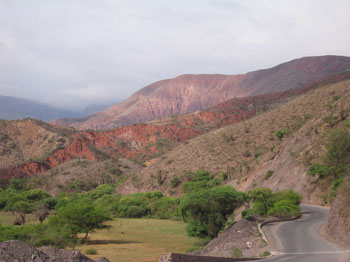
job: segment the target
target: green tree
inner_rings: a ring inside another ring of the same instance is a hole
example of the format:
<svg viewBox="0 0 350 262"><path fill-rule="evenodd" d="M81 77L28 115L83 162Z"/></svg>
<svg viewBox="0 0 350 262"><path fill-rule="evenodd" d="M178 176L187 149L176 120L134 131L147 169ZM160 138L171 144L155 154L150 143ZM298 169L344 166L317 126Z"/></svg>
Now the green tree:
<svg viewBox="0 0 350 262"><path fill-rule="evenodd" d="M56 215L50 219L49 223L53 226L59 225L63 227L70 232L72 242L74 249L79 239L79 234L84 234L80 242L83 243L87 240L89 233L96 229L105 228L104 222L111 219L110 214L103 209L95 205L91 202L85 199L81 199L69 203L58 210Z"/></svg>
<svg viewBox="0 0 350 262"><path fill-rule="evenodd" d="M327 149L326 154L324 158L324 163L327 167L327 174L335 178L341 177L345 175L349 175L350 171L350 131L346 129L339 129L331 132L326 148Z"/></svg>
<svg viewBox="0 0 350 262"><path fill-rule="evenodd" d="M273 192L268 188L254 188L248 192L249 197L250 197L254 204L253 208L256 213L263 216L269 215L268 214L269 209L273 206L274 201L273 196Z"/></svg>
<svg viewBox="0 0 350 262"><path fill-rule="evenodd" d="M277 201L269 211L270 215L276 216L282 218L289 218L295 216L297 216L301 214L301 210L299 206L294 203L293 202L293 201L285 199L286 200L283 200Z"/></svg>
<svg viewBox="0 0 350 262"><path fill-rule="evenodd" d="M26 220L26 214L29 213L30 209L30 204L27 202L22 200L15 203L12 208L12 211L14 211L19 215L21 220L21 224L24 225Z"/></svg>
<svg viewBox="0 0 350 262"><path fill-rule="evenodd" d="M193 192L185 196L181 201L179 207L180 212L185 220L188 222L187 229L187 235L204 238L208 237L212 238L216 237L219 231L224 227L229 215L231 215L235 209L241 206L247 199L245 194L237 191L231 187L228 186L224 187L219 187Z"/></svg>
<svg viewBox="0 0 350 262"><path fill-rule="evenodd" d="M300 194L290 189L286 190L283 190L275 193L274 196L274 202L282 201L283 200L287 200L291 203L298 206L299 205L300 205L302 198Z"/></svg>

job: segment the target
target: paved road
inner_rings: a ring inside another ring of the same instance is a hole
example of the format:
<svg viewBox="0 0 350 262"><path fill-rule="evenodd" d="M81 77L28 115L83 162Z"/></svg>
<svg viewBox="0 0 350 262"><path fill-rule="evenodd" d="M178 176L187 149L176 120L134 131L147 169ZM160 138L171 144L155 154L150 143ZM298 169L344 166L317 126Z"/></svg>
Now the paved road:
<svg viewBox="0 0 350 262"><path fill-rule="evenodd" d="M327 223L329 209L319 207L302 205L302 211L308 213L305 217L297 220L275 224L266 225L264 230L270 230L274 237L278 248L282 255L280 256L264 260L270 262L274 261L299 262L350 262L350 253L344 248L328 241L326 239L319 235L318 230L322 224Z"/></svg>

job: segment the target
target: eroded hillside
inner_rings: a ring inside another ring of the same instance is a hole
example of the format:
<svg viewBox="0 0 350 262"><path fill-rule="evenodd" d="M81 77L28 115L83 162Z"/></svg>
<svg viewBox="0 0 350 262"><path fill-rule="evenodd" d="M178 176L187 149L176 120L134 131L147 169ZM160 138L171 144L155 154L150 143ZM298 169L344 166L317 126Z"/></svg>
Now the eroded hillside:
<svg viewBox="0 0 350 262"><path fill-rule="evenodd" d="M185 179L183 173L187 170L195 171L204 169L217 174L221 172L228 174L228 183L242 190L246 190L255 186L267 186L277 190L292 188L302 193L305 202L322 203L322 197L329 189L329 185L317 185L314 179L306 174L311 164L318 161L324 154L324 144L331 130L340 126L349 119L350 105L350 81L346 80L339 83L326 85L294 99L287 103L270 111L243 122L236 123L218 130L201 135L177 147L159 158L141 172L140 176L142 187L145 191L160 188L164 191L170 193L179 192L179 188L172 188L168 182L175 176L181 180ZM132 184L128 184L128 190L120 190L125 193L132 192ZM162 184L157 183L162 175Z"/></svg>

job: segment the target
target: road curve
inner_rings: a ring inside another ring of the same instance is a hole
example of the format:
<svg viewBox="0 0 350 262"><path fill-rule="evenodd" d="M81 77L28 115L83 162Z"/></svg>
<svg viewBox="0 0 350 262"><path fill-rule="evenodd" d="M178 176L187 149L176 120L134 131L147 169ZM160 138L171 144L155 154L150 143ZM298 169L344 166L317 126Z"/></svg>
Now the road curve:
<svg viewBox="0 0 350 262"><path fill-rule="evenodd" d="M277 261L296 262L350 262L350 253L343 247L335 244L327 240L319 234L319 229L321 225L327 222L328 218L329 209L325 208L305 205L302 205L302 211L306 213L306 215L299 219L291 221L266 225L264 230L269 230L272 235L281 255L279 256L264 260L263 261L273 262Z"/></svg>

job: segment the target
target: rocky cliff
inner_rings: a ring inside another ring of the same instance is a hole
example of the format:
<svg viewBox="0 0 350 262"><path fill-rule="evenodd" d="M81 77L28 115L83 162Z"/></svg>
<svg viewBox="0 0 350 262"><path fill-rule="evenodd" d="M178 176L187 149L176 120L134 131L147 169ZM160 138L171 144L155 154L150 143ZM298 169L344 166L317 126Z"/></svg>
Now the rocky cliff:
<svg viewBox="0 0 350 262"><path fill-rule="evenodd" d="M283 91L302 86L317 80L329 74L345 71L350 69L350 58L338 56L323 56L319 57L306 57L288 62L269 69L261 70L241 75L184 75L171 79L160 81L152 84L142 89L123 102L115 105L103 111L84 118L72 119L62 119L51 122L58 125L68 125L80 129L107 129L130 124L148 121L173 115L179 115L197 111L214 106L226 100L236 97L242 97Z"/></svg>

